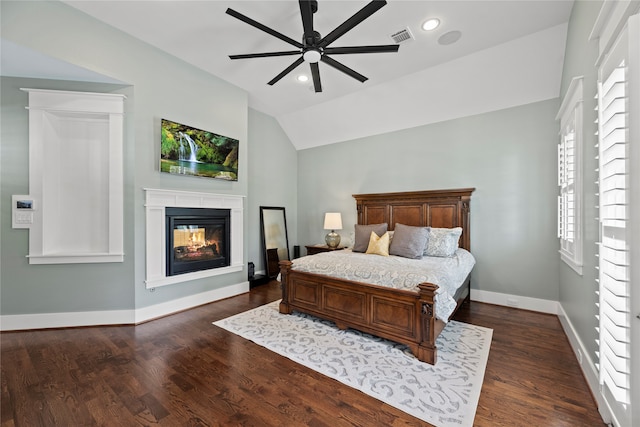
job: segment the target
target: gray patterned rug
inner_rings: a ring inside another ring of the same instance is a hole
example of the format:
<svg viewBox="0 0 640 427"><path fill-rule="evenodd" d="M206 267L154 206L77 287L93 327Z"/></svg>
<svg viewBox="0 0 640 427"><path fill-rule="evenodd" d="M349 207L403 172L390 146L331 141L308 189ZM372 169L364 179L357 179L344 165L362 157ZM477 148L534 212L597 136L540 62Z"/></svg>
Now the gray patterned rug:
<svg viewBox="0 0 640 427"><path fill-rule="evenodd" d="M418 361L405 346L353 330L339 330L333 323L303 314L282 315L278 311L279 300L257 308L213 323L218 326L343 383L422 420L439 427L455 426L459 427L472 426L479 398L492 337L492 329L454 321L450 321L438 338L438 360L435 366Z"/></svg>

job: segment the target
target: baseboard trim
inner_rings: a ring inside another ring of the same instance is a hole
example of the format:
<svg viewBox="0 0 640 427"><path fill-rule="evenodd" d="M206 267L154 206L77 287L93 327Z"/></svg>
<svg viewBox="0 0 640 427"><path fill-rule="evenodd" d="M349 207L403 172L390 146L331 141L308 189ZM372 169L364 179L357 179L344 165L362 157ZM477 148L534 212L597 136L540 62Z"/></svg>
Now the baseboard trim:
<svg viewBox="0 0 640 427"><path fill-rule="evenodd" d="M566 313L561 303L558 303L558 316L564 331L576 356L588 386L595 400L600 414L604 422L608 424L612 422L612 414L607 403L602 397L600 390L599 379L599 375L594 362L581 339L579 337L572 323Z"/></svg>
<svg viewBox="0 0 640 427"><path fill-rule="evenodd" d="M213 290L198 294L192 295L163 303L137 309L135 313L135 323L137 324L182 311L202 305L248 292L250 289L250 283L247 281L241 283Z"/></svg>
<svg viewBox="0 0 640 427"><path fill-rule="evenodd" d="M475 301L516 308L557 315L558 313L558 302L550 300L506 294L481 290L471 289L471 300Z"/></svg>
<svg viewBox="0 0 640 427"><path fill-rule="evenodd" d="M0 331L11 331L58 328L110 325L136 324L172 314L198 306L244 293L249 292L249 281L221 288L134 310L120 310L81 312L49 313L10 315L0 315Z"/></svg>
<svg viewBox="0 0 640 427"><path fill-rule="evenodd" d="M10 331L44 329L75 327L122 324L134 324L135 314L134 310L113 310L111 311L71 312L61 313L42 313L34 314L4 315L0 316L0 331Z"/></svg>

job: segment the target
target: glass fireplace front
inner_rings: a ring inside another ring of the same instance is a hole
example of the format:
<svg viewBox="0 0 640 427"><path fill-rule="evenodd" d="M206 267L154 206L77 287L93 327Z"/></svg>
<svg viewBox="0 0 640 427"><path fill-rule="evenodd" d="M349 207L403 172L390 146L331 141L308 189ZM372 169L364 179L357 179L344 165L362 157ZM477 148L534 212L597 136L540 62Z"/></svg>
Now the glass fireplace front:
<svg viewBox="0 0 640 427"><path fill-rule="evenodd" d="M190 272L230 266L230 209L178 208L165 208L166 217L167 267L166 275L171 276Z"/></svg>

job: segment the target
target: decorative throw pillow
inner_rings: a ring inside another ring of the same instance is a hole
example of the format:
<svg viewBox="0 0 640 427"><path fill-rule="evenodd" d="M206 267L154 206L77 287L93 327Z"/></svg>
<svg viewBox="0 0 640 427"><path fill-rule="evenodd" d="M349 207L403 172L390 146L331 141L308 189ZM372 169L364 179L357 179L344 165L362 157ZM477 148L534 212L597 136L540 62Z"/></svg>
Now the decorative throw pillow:
<svg viewBox="0 0 640 427"><path fill-rule="evenodd" d="M376 233L372 231L370 236L370 240L365 254L375 254L385 256L389 256L389 235L386 231L380 238Z"/></svg>
<svg viewBox="0 0 640 427"><path fill-rule="evenodd" d="M429 235L429 229L425 227L408 226L403 224L395 224L394 236L389 248L389 254L412 259L421 259L426 247Z"/></svg>
<svg viewBox="0 0 640 427"><path fill-rule="evenodd" d="M377 233L375 235L381 236L387 231L388 223L382 223L380 224L363 225L355 224L355 238L354 245L352 251L355 252L366 252L369 243L371 232Z"/></svg>
<svg viewBox="0 0 640 427"><path fill-rule="evenodd" d="M457 248L462 231L462 227L457 227L455 228L430 228L428 240L424 254L425 256L444 257L450 257L454 255Z"/></svg>

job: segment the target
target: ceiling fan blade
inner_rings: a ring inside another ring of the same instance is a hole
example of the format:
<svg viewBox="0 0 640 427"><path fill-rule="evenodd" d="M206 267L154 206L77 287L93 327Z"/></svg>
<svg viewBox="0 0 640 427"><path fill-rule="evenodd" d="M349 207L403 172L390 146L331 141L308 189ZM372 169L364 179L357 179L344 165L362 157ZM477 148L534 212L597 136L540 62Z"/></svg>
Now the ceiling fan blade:
<svg viewBox="0 0 640 427"><path fill-rule="evenodd" d="M315 63L310 63L310 66L314 85L314 89L316 93L322 92L322 88L321 83L319 69L318 63L317 62Z"/></svg>
<svg viewBox="0 0 640 427"><path fill-rule="evenodd" d="M348 75L361 82L365 82L368 78L358 73L350 68L335 60L326 55L321 56L321 61L334 68Z"/></svg>
<svg viewBox="0 0 640 427"><path fill-rule="evenodd" d="M300 57L293 63L270 81L268 83L269 85L273 85L276 83L285 76L298 66L304 62L303 58L301 57Z"/></svg>
<svg viewBox="0 0 640 427"><path fill-rule="evenodd" d="M350 54L373 53L397 52L400 45L394 44L392 45L363 46L345 47L326 47L323 51L327 54Z"/></svg>
<svg viewBox="0 0 640 427"><path fill-rule="evenodd" d="M270 52L264 53L245 54L235 55L229 55L229 58L233 60L238 59L244 59L255 58L268 57L285 56L292 55L301 54L301 50L297 50L293 51Z"/></svg>
<svg viewBox="0 0 640 427"><path fill-rule="evenodd" d="M307 0L299 0L299 3L302 20L305 40L308 37L312 37L314 32L313 23L313 13L311 3L311 1Z"/></svg>
<svg viewBox="0 0 640 427"><path fill-rule="evenodd" d="M303 45L299 42L290 38L285 35L266 26L236 11L230 8L229 7L226 11L227 14L232 16L246 23L267 33L286 42L299 48L303 48Z"/></svg>
<svg viewBox="0 0 640 427"><path fill-rule="evenodd" d="M359 11L336 28L321 40L320 41L319 46L324 48L359 24L381 8L387 4L387 2L383 0L373 0Z"/></svg>

